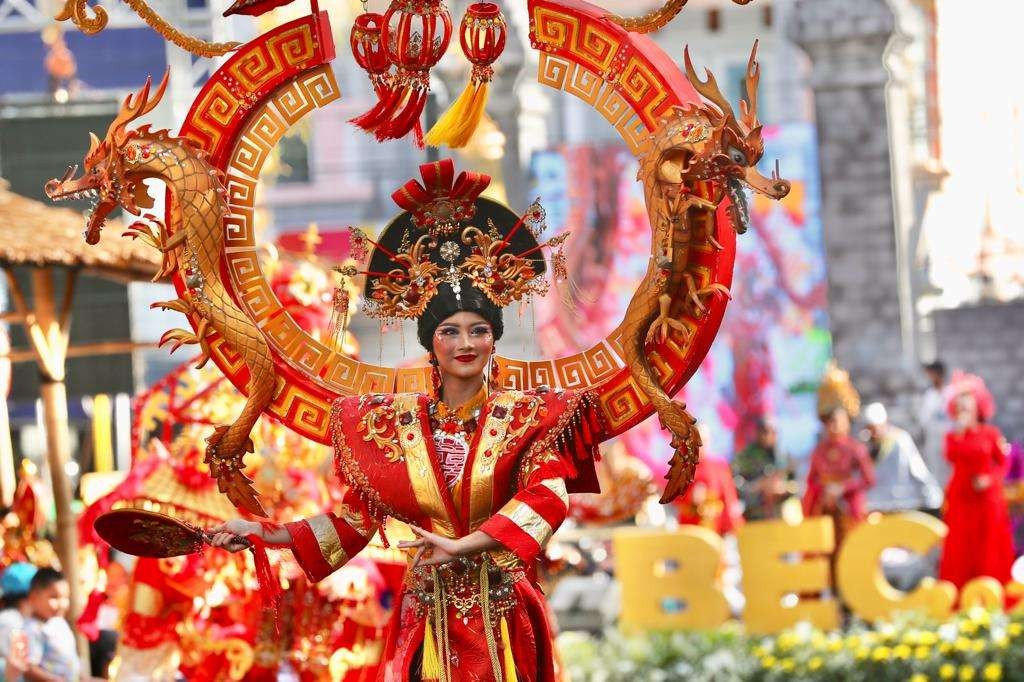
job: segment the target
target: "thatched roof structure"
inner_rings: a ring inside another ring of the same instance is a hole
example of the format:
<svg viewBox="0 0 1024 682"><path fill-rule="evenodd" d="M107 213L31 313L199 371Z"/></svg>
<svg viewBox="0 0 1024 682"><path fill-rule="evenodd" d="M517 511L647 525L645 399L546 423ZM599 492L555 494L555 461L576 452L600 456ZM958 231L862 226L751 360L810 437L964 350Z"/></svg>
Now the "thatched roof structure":
<svg viewBox="0 0 1024 682"><path fill-rule="evenodd" d="M149 280L158 270L161 258L158 252L140 241L121 237L124 225L116 220L108 220L104 230L104 238L95 246L86 245L83 235L86 220L81 213L71 209L48 205L11 192L7 182L0 178L0 266L56 266L79 267L90 274L121 280Z"/></svg>

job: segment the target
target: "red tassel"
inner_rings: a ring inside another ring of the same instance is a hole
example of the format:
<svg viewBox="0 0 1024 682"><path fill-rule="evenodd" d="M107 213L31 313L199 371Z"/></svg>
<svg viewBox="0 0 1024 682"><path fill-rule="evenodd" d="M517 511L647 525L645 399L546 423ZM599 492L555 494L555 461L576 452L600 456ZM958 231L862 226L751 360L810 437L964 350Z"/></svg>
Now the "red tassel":
<svg viewBox="0 0 1024 682"><path fill-rule="evenodd" d="M368 132L373 132L381 125L390 118L393 111L404 93L404 88L388 88L384 96L381 97L376 105L363 114L350 120L350 122Z"/></svg>
<svg viewBox="0 0 1024 682"><path fill-rule="evenodd" d="M253 555L257 581L264 607L274 609L275 613L279 610L281 595L280 581L272 572L264 541L256 535L246 535L247 540L251 543L251 550Z"/></svg>
<svg viewBox="0 0 1024 682"><path fill-rule="evenodd" d="M400 107L400 111L393 112L389 119L377 131L378 140L391 139L400 139L410 132L415 124L419 119L425 106L427 90L420 88L411 89L407 88L408 96Z"/></svg>
<svg viewBox="0 0 1024 682"><path fill-rule="evenodd" d="M425 148L424 135L421 122L418 118L414 127L414 136L416 144L419 149Z"/></svg>

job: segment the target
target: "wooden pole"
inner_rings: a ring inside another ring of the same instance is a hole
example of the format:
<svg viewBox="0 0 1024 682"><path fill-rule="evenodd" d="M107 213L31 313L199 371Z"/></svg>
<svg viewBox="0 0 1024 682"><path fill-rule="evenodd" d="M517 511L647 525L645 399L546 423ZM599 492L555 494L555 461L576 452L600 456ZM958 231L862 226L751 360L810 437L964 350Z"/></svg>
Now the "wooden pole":
<svg viewBox="0 0 1024 682"><path fill-rule="evenodd" d="M8 270L9 281L14 280L13 292L19 311L27 312L25 325L28 336L39 361L44 423L47 442L47 454L56 513L57 533L57 552L63 572L69 584L70 605L68 619L74 625L85 606L79 574L77 525L72 508L73 492L66 466L71 459L66 389L64 383L66 354L69 340L70 320L70 304L76 280L73 273L69 272L60 312L55 309L53 272L51 267L37 267L32 270L33 296L33 309L28 313L26 300L12 275ZM77 638L80 657L84 667L88 669L88 646L81 634Z"/></svg>
<svg viewBox="0 0 1024 682"><path fill-rule="evenodd" d="M11 438L7 399L9 395L11 385L12 363L0 357L0 502L5 507L10 507L12 503L16 484L13 448ZM6 327L0 326L0 351L9 350L9 336Z"/></svg>

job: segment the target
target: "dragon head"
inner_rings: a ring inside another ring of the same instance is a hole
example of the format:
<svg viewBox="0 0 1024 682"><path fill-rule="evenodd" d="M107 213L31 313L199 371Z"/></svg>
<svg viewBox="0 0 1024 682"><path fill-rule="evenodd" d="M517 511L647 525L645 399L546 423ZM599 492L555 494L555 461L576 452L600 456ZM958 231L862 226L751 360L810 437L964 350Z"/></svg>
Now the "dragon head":
<svg viewBox="0 0 1024 682"><path fill-rule="evenodd" d="M744 186L778 201L790 192L790 183L779 176L778 164L770 177L763 176L756 167L764 152L761 123L757 120L757 91L760 72L756 56L758 46L756 41L748 62L745 81L747 98L741 100L739 118L721 91L712 73L706 68L703 81L696 73L687 48L684 52L686 75L691 84L705 100L699 104L676 108L677 120L668 124L680 129L682 138L662 152L658 174L661 181L675 184L702 180L719 182L730 198L733 222L738 232L745 232L749 221ZM696 117L702 124L693 124Z"/></svg>
<svg viewBox="0 0 1024 682"><path fill-rule="evenodd" d="M101 141L94 133L90 133L91 145L83 160L84 171L81 177L74 177L79 166L69 166L62 178L49 180L44 187L47 195L53 202L90 196L94 199L84 235L87 243L96 245L100 238L100 232L108 215L118 205L131 214L138 215L141 208L152 208L153 202L141 180L156 175L155 169L145 163L151 155L139 141L149 134L149 125L133 130L127 128L128 124L153 110L161 99L168 85L169 69L165 74L155 93L151 94L151 76L140 90L126 97L117 115L110 125L105 138Z"/></svg>

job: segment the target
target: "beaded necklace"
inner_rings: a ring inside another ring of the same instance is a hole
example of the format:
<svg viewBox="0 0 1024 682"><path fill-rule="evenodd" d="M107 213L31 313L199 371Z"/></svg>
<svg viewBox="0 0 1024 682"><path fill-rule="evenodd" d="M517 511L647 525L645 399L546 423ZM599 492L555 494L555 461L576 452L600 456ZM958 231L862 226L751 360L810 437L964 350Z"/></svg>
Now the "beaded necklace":
<svg viewBox="0 0 1024 682"><path fill-rule="evenodd" d="M430 402L429 409L432 430L439 430L452 435L460 434L466 436L475 432L480 412L488 396L488 392L486 382L475 395L467 402L453 410L438 398Z"/></svg>

